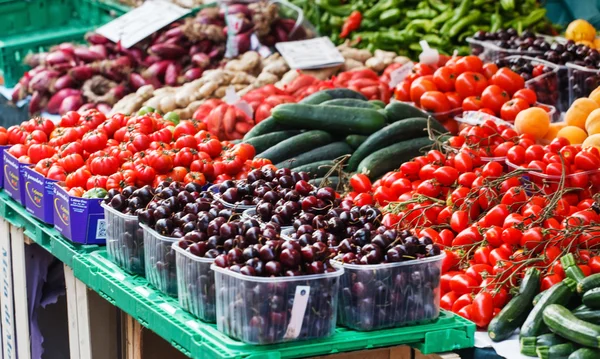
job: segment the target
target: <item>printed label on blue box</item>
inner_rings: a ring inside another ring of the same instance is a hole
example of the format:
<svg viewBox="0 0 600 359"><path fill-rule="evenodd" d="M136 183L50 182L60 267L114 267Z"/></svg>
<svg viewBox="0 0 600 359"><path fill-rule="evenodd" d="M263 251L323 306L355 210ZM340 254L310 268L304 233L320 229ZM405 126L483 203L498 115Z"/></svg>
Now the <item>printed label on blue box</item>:
<svg viewBox="0 0 600 359"><path fill-rule="evenodd" d="M54 185L57 181L46 178L32 168L25 168L23 178L25 182L25 206L28 212L32 213L33 216L46 223L50 224L54 224L54 211L53 207L54 201Z"/></svg>

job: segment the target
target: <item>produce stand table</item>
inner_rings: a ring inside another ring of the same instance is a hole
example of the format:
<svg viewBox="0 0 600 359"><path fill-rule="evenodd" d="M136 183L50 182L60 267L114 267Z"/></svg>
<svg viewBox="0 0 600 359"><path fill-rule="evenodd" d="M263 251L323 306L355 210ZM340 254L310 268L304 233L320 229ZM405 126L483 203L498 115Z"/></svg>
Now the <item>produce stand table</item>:
<svg viewBox="0 0 600 359"><path fill-rule="evenodd" d="M442 311L439 321L428 324L370 332L357 332L338 327L334 336L328 339L264 346L252 346L233 340L218 332L215 325L201 322L180 308L176 299L167 297L150 286L146 279L128 274L106 258L106 252L103 246L74 244L64 238L53 229L32 217L24 208L0 191L0 253L2 257L2 312L3 347L7 350L18 348L18 358L30 358L28 342L21 338L29 338L28 318L23 248L30 241L42 247L64 263L67 292L70 350L72 358L92 358L92 347L109 349L116 339L92 334L90 330L102 326L115 325L113 317L105 307L117 307L129 315L125 318L126 357L134 358L139 350L131 343L139 336L142 327L152 330L185 355L194 358L248 358L271 357L289 358L315 356L408 344L424 353L442 352L473 346L475 325L458 316ZM14 320L7 314L12 312L11 303L14 303ZM17 357L5 353L4 358ZM87 289L98 292L99 297ZM102 341L101 346L92 341ZM102 315L92 313L101 310Z"/></svg>

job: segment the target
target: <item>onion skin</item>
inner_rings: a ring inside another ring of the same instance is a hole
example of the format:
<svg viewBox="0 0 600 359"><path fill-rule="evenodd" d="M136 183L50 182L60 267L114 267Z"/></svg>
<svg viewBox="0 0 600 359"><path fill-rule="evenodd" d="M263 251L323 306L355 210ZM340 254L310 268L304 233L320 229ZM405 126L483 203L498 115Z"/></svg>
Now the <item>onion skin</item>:
<svg viewBox="0 0 600 359"><path fill-rule="evenodd" d="M169 86L176 86L178 83L178 78L181 70L180 65L174 62L171 62L168 66L165 73L164 79L165 84Z"/></svg>
<svg viewBox="0 0 600 359"><path fill-rule="evenodd" d="M59 72L52 70L46 70L40 72L33 76L29 83L29 88L30 92L40 92L44 93L49 92L55 80L59 77Z"/></svg>
<svg viewBox="0 0 600 359"><path fill-rule="evenodd" d="M54 51L48 54L45 58L45 63L51 66L54 66L63 63L69 62L72 60L72 56L66 52L62 50L57 50L59 51Z"/></svg>
<svg viewBox="0 0 600 359"><path fill-rule="evenodd" d="M189 69L184 73L184 77L187 82L190 82L197 79L201 77L205 69L201 68L194 67Z"/></svg>
<svg viewBox="0 0 600 359"><path fill-rule="evenodd" d="M81 96L81 91L79 90L68 88L60 90L53 95L48 102L46 108L49 113L54 114L58 114L60 110L62 104L65 99L70 96Z"/></svg>
<svg viewBox="0 0 600 359"><path fill-rule="evenodd" d="M165 43L153 45L150 48L150 52L162 58L167 59L176 59L186 54L188 52L184 48L178 45Z"/></svg>
<svg viewBox="0 0 600 359"><path fill-rule="evenodd" d="M162 77L165 73L167 69L167 67L173 62L169 60L163 60L161 61L153 64L146 69L142 74L144 78L157 77Z"/></svg>
<svg viewBox="0 0 600 359"><path fill-rule="evenodd" d="M92 109L95 109L96 107L96 105L92 103L87 103L83 105L76 111L80 112L85 111Z"/></svg>
<svg viewBox="0 0 600 359"><path fill-rule="evenodd" d="M73 77L68 74L67 74L60 77L54 82L54 86L53 87L55 91L58 91L67 88L72 88L76 86L76 82L73 78Z"/></svg>
<svg viewBox="0 0 600 359"><path fill-rule="evenodd" d="M148 83L144 78L143 76L137 73L131 73L129 76L129 81L133 89L136 90L143 86L147 85Z"/></svg>
<svg viewBox="0 0 600 359"><path fill-rule="evenodd" d="M74 50L74 52L75 56L80 60L84 61L85 62L92 62L102 60L106 57L101 54L90 50L90 49L83 47L79 47Z"/></svg>
<svg viewBox="0 0 600 359"><path fill-rule="evenodd" d="M37 91L35 91L32 95L30 100L29 107L29 113L33 115L39 113L44 107L47 101L47 99L41 92Z"/></svg>
<svg viewBox="0 0 600 359"><path fill-rule="evenodd" d="M73 67L70 71L69 69L69 74L74 80L79 81L83 81L87 80L93 76L96 72L96 70L88 65L81 65L79 66Z"/></svg>
<svg viewBox="0 0 600 359"><path fill-rule="evenodd" d="M99 34L94 32L90 32L85 35L85 37L86 41L92 44L97 45L102 45L106 44L110 42L110 40L103 36Z"/></svg>
<svg viewBox="0 0 600 359"><path fill-rule="evenodd" d="M59 111L60 115L70 111L76 111L81 108L83 104L83 100L81 95L72 95L74 96L69 96L64 99L60 107Z"/></svg>

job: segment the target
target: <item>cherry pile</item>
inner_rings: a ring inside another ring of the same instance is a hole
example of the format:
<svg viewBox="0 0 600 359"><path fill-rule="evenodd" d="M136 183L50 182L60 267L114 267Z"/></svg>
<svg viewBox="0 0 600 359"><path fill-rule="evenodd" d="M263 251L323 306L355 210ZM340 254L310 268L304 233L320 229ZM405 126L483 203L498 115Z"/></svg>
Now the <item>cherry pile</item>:
<svg viewBox="0 0 600 359"><path fill-rule="evenodd" d="M525 30L519 35L516 29L510 28L505 30L503 29L493 32L479 31L474 34L473 38L480 41L493 41L498 46L504 49L514 49L526 52L533 52L531 51L543 52L550 49L550 44L542 37L537 37L531 30Z"/></svg>

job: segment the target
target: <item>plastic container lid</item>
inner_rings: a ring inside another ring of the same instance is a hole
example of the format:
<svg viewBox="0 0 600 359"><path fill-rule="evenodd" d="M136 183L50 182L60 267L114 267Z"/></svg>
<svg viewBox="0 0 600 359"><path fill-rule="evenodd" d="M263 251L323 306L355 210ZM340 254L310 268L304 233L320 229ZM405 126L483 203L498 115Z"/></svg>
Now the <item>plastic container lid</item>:
<svg viewBox="0 0 600 359"><path fill-rule="evenodd" d="M102 201L100 205L106 210L110 212L112 214L123 218L129 220L138 220L138 217L134 215L129 215L121 212L115 209L109 205Z"/></svg>
<svg viewBox="0 0 600 359"><path fill-rule="evenodd" d="M262 283L274 283L302 281L315 280L326 278L332 278L341 276L344 272L343 268L338 268L333 272L327 272L320 274L315 274L295 276L268 277L250 276L243 275L243 274L234 272L225 268L219 267L212 263L211 268L214 271L245 281L257 282Z"/></svg>
<svg viewBox="0 0 600 359"><path fill-rule="evenodd" d="M332 260L331 262L333 266L342 268L345 267L356 270L372 270L383 269L414 265L415 264L420 264L434 262L443 260L446 255L443 250L439 255L429 257L421 258L415 258L414 260L410 260L399 262L390 263L372 264L356 264L344 263L337 260Z"/></svg>

